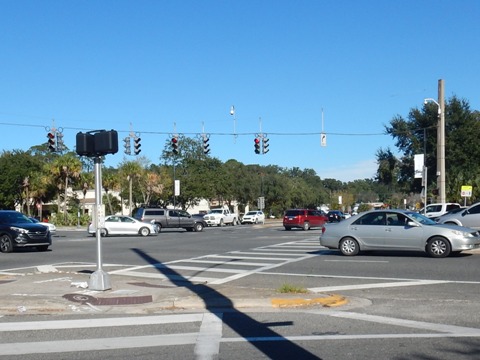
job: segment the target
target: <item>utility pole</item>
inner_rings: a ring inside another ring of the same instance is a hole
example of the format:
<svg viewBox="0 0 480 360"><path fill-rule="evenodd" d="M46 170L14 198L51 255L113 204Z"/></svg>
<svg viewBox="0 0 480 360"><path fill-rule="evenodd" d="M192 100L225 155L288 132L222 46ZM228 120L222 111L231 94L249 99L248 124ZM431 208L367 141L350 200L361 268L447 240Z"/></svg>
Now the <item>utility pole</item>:
<svg viewBox="0 0 480 360"><path fill-rule="evenodd" d="M439 203L446 203L446 189L445 180L446 176L445 161L445 110L444 87L444 80L440 79L438 82L438 91L439 117L437 131L437 183L439 195Z"/></svg>

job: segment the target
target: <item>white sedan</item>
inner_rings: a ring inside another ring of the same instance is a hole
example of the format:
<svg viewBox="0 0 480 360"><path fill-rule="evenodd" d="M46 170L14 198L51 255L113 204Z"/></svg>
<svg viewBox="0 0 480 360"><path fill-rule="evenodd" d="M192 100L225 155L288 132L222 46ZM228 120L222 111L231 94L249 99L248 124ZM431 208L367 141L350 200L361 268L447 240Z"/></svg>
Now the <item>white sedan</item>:
<svg viewBox="0 0 480 360"><path fill-rule="evenodd" d="M28 218L33 222L48 227L49 230L52 235L55 234L57 229L55 225L51 223L46 222L42 222L37 219L33 217Z"/></svg>
<svg viewBox="0 0 480 360"><path fill-rule="evenodd" d="M147 236L153 234L157 234L156 228L153 224L149 223L142 222L133 218L129 216L117 215L111 215L106 217L105 216L104 225L100 230L101 236L116 235L136 235ZM96 232L94 224L90 223L88 227L88 233L94 235Z"/></svg>
<svg viewBox="0 0 480 360"><path fill-rule="evenodd" d="M253 224L262 223L262 225L265 221L265 216L263 212L261 211L248 211L243 217L241 222L243 223L241 224L249 223Z"/></svg>

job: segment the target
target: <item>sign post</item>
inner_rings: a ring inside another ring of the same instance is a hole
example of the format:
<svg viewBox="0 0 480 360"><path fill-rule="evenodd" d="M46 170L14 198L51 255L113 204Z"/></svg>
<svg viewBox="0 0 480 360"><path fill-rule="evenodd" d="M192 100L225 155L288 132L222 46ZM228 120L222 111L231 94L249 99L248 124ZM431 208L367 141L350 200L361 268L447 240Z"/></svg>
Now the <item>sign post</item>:
<svg viewBox="0 0 480 360"><path fill-rule="evenodd" d="M462 186L461 187L461 196L464 197L464 206L466 206L466 199L467 197L471 197L472 195L473 186L469 186L466 185Z"/></svg>

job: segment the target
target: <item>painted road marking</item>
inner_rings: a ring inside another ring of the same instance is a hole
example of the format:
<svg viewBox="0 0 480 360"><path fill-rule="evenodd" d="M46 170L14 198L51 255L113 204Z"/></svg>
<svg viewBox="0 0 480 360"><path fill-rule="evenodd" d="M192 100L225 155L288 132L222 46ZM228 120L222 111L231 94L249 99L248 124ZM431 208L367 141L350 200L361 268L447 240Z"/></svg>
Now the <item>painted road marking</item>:
<svg viewBox="0 0 480 360"><path fill-rule="evenodd" d="M442 284L449 283L449 281L435 280L419 280L417 281L389 282L387 283L377 283L348 285L338 286L330 286L324 287L308 288L308 290L315 293L324 292L340 291L353 290L365 289L380 288L394 287L415 286L423 285Z"/></svg>
<svg viewBox="0 0 480 360"><path fill-rule="evenodd" d="M195 345L194 351L197 359L209 359L216 358L220 352L220 345L226 343L280 341L322 341L343 340L394 339L425 338L442 338L463 337L480 338L480 329L453 325L433 323L382 316L340 311L310 310L309 314L347 319L353 321L378 323L390 326L408 328L426 332L404 333L357 334L321 335L302 335L263 337L259 336L222 338L222 313L205 313L170 315L114 318L47 321L1 323L2 331L22 331L39 332L55 329L79 329L103 327L164 324L188 322L199 322L199 331L195 332L144 336L132 336L84 339L6 343L0 344L0 355L16 355L39 354L71 352L90 352L102 350L126 349L180 345Z"/></svg>

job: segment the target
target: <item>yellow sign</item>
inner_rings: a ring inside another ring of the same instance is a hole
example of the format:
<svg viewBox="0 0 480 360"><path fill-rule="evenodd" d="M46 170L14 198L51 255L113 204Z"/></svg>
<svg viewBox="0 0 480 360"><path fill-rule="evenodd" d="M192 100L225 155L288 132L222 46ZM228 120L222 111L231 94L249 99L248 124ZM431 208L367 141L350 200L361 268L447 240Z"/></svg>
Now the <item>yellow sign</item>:
<svg viewBox="0 0 480 360"><path fill-rule="evenodd" d="M464 197L470 197L472 196L472 192L473 186L461 186L461 196Z"/></svg>

